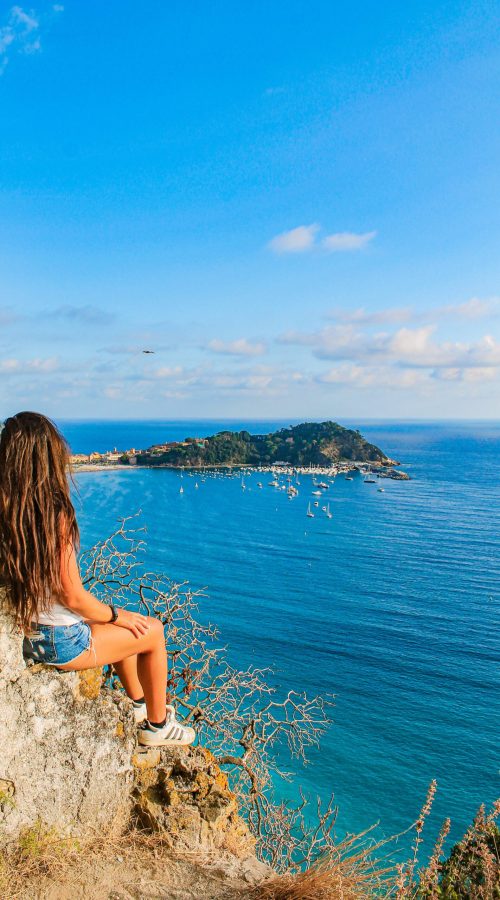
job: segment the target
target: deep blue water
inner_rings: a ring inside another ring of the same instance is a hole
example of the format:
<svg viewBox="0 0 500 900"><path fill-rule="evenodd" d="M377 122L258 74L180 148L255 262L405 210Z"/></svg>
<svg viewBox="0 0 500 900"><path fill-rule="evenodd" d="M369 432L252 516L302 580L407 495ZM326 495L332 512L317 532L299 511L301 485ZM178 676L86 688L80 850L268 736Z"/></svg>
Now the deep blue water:
<svg viewBox="0 0 500 900"><path fill-rule="evenodd" d="M218 624L232 657L241 666L274 664L282 688L336 694L335 722L311 764L286 791L294 797L299 782L307 791L327 797L333 789L340 809L339 830L359 831L379 819L386 834L401 830L415 818L432 777L439 783L431 830L448 814L453 820L452 838L457 837L471 820L479 804L500 797L500 704L498 618L500 602L500 423L403 424L357 423L364 435L402 463L413 479L409 482L384 482L384 494L361 480L338 480L328 491L334 518L304 515L311 495L311 480L303 475L299 497L293 501L267 485L269 478L251 475L243 492L237 478L199 480L183 475L184 493L179 494L180 474L163 469L79 474L79 512L84 548L112 531L118 517L140 510L148 529L149 561L177 580L189 580L193 587L206 587L205 615ZM75 451L146 446L161 439L210 434L228 423L154 422L60 423ZM255 431L271 430L282 423L231 423Z"/></svg>

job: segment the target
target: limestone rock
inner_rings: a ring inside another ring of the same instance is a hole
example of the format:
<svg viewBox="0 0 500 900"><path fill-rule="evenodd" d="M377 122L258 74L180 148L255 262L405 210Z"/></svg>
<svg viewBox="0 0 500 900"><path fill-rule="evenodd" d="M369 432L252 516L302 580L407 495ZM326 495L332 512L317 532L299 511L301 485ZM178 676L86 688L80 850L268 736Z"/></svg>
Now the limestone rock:
<svg viewBox="0 0 500 900"><path fill-rule="evenodd" d="M165 836L174 853L210 861L211 878L255 884L268 876L271 870L255 857L255 840L238 812L237 800L211 752L202 747L150 749L143 751L136 744L136 730L130 704L122 694L102 688L102 672L96 669L80 673L62 673L43 665L27 666L22 657L22 637L0 605L0 849L15 841L22 831L39 823L61 836L72 836L82 839L126 829L131 823Z"/></svg>
<svg viewBox="0 0 500 900"><path fill-rule="evenodd" d="M83 679L76 673L59 673L50 667L25 665L22 654L22 636L13 626L9 616L0 610L0 847L15 838L24 827L30 827L39 819L62 835L69 834L80 837L121 827L128 820L131 802L130 795L132 777L131 754L135 739L133 719L127 705L110 691L99 691L101 677L99 670L83 673Z"/></svg>
<svg viewBox="0 0 500 900"><path fill-rule="evenodd" d="M248 828L238 814L238 804L234 794L229 788L226 776L220 769L211 753L203 747L179 747L149 750L136 753L133 758L135 772L134 813L140 825L149 830L169 834L177 850L196 851L210 851L227 848L235 857L245 858L255 853L255 841Z"/></svg>

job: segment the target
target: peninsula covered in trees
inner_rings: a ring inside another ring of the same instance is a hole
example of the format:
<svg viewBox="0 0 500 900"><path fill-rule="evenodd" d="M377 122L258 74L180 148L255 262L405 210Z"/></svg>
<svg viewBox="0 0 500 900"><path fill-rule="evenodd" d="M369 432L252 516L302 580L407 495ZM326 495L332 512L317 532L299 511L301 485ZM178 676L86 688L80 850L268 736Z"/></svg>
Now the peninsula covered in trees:
<svg viewBox="0 0 500 900"><path fill-rule="evenodd" d="M376 468L379 474L398 479L408 479L408 474L392 468L400 463L391 459L379 448L365 439L359 430L346 428L332 421L319 423L308 422L284 428L265 434L252 434L246 430L232 431L228 429L206 437L187 437L183 440L155 444L146 449L111 450L104 453L74 454L71 459L74 467L96 469L120 466L143 467L188 468L238 467L268 469L281 466L291 469L302 469L306 468L344 471L357 468Z"/></svg>
<svg viewBox="0 0 500 900"><path fill-rule="evenodd" d="M121 462L137 465L183 467L238 466L264 467L283 464L293 467L327 467L342 463L355 462L374 464L380 466L391 466L395 464L377 447L366 440L359 431L346 428L332 421L319 423L305 423L285 428L266 434L252 434L246 430L238 431L225 430L207 438L187 437L184 441L155 445L147 450L122 455Z"/></svg>

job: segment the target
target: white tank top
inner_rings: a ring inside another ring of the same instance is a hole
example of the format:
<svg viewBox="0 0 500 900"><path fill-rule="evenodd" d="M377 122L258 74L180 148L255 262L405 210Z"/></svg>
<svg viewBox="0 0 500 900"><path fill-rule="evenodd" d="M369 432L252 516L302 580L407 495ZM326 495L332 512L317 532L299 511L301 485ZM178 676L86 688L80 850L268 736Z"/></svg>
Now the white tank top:
<svg viewBox="0 0 500 900"><path fill-rule="evenodd" d="M53 626L70 626L84 620L82 616L56 601L55 600L49 610L38 613L38 624Z"/></svg>

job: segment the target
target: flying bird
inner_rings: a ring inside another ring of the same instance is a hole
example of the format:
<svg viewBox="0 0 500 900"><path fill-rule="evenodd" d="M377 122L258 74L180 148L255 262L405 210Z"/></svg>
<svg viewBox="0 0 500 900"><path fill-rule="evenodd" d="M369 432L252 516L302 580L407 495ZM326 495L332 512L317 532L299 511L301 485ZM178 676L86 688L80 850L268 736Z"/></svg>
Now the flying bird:
<svg viewBox="0 0 500 900"><path fill-rule="evenodd" d="M154 354L155 352L155 351L147 349L145 349L141 352L144 354Z"/></svg>

